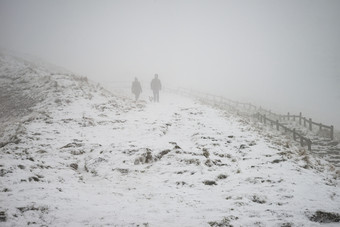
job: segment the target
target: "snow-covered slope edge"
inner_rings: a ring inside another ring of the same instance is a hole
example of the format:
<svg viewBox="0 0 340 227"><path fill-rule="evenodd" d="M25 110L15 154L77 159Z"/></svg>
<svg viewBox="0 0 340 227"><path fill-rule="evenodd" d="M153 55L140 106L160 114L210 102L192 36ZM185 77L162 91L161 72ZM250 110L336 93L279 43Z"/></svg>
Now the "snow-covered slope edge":
<svg viewBox="0 0 340 227"><path fill-rule="evenodd" d="M45 110L49 110L54 111L53 108L60 107L67 105L81 97L87 99L91 99L98 92L106 100L114 97L100 86L89 83L86 77L79 76L54 69L50 69L45 66L29 62L13 56L6 55L2 53L0 56L0 101L1 105L0 114L0 148L10 142L18 142L16 135L21 129L21 123L33 118L46 118Z"/></svg>
<svg viewBox="0 0 340 227"><path fill-rule="evenodd" d="M319 226L327 211L325 220L332 221L340 220L337 215L340 211L339 179L326 163L312 157L294 145L286 146L286 142L278 137L273 144L254 126L227 111L206 106L192 100L169 94L161 94L161 104L140 102L135 103L128 99L119 98L88 82L85 78L43 71L24 73L15 80L20 63L14 61L11 68L9 63L1 65L1 73L7 66L7 72L0 75L1 80L14 91L21 89L28 93L20 93L17 100L30 96L34 102L28 107L30 111L15 118L8 118L6 134L12 130L15 139L2 144L0 151L0 226L139 226Z"/></svg>

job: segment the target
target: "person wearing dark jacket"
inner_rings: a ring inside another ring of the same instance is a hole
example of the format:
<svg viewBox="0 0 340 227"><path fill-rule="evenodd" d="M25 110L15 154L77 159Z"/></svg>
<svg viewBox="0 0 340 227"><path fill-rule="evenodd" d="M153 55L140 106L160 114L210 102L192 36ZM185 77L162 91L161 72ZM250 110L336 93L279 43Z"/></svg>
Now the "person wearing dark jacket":
<svg viewBox="0 0 340 227"><path fill-rule="evenodd" d="M154 99L153 97L154 102L159 102L159 92L161 89L162 88L160 80L158 78L158 74L155 74L155 76L153 80L151 82L151 88L153 91Z"/></svg>
<svg viewBox="0 0 340 227"><path fill-rule="evenodd" d="M135 93L135 100L137 101L139 97L141 92L142 92L142 88L140 83L136 77L135 80L136 81L133 81L131 90L134 95Z"/></svg>

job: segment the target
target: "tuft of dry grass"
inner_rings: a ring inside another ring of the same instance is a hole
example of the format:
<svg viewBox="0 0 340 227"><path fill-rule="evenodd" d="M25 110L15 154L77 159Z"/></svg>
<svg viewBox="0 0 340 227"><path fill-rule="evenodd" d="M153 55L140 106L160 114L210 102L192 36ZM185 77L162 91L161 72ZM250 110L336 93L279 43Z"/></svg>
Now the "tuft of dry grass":
<svg viewBox="0 0 340 227"><path fill-rule="evenodd" d="M217 179L221 180L222 179L226 179L228 176L229 175L221 174L217 176Z"/></svg>
<svg viewBox="0 0 340 227"><path fill-rule="evenodd" d="M206 180L202 182L204 183L203 184L211 186L213 185L217 185L218 184L214 181L210 180Z"/></svg>
<svg viewBox="0 0 340 227"><path fill-rule="evenodd" d="M203 148L203 156L206 156L204 157L209 158L210 154L209 151L205 148Z"/></svg>

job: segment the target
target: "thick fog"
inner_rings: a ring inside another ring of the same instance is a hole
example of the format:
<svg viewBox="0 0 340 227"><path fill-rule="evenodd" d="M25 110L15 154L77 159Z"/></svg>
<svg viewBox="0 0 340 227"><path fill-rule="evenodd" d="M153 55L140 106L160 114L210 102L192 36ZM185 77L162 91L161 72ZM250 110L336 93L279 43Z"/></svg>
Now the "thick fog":
<svg viewBox="0 0 340 227"><path fill-rule="evenodd" d="M156 72L165 87L185 87L221 95L233 99L256 104L279 113L291 112L296 113L302 111L305 115L325 124L335 124L336 130L340 128L340 1L336 0L290 0L282 1L270 0L228 1L206 0L166 1L148 0L134 1L126 0L116 1L34 0L30 1L0 0L0 48L6 49L35 56L95 80L107 83L132 81L135 76L148 85ZM148 91L148 87L143 90Z"/></svg>

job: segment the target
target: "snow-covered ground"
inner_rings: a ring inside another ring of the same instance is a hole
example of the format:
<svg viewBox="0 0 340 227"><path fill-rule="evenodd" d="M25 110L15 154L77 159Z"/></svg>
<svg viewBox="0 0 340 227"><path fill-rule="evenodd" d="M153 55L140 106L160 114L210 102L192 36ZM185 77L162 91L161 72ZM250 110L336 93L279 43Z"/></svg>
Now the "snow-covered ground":
<svg viewBox="0 0 340 227"><path fill-rule="evenodd" d="M2 58L0 68L2 87L11 88L11 91L23 91L16 97L25 97L32 93L30 111L10 117L5 114L7 120L3 124L0 153L0 226L216 226L336 226L340 223L320 224L321 212L340 213L339 176L330 164L309 154L302 148L279 135L274 138L257 124L233 114L228 110L201 104L199 101L169 93L161 93L160 104L142 100L136 103L122 95L115 95L81 77L37 71L19 74L15 70L28 67L19 63L10 65L11 60ZM22 86L28 87L26 96ZM16 107L7 107L19 113ZM2 89L2 97L6 97L6 92ZM335 213L332 220L339 220Z"/></svg>

